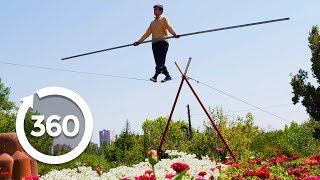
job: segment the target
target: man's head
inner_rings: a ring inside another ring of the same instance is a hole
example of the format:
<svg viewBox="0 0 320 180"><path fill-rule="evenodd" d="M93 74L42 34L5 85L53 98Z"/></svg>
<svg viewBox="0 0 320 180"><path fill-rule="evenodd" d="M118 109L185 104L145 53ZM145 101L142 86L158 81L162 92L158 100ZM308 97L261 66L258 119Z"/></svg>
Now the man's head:
<svg viewBox="0 0 320 180"><path fill-rule="evenodd" d="M159 4L157 4L153 6L154 10L154 15L157 16L161 15L163 12L163 6Z"/></svg>

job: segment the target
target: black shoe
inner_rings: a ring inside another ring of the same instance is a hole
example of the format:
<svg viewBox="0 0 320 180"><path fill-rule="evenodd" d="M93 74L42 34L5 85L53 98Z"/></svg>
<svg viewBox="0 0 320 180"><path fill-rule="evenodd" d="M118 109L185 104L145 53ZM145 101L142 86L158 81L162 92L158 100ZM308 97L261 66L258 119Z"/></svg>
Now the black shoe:
<svg viewBox="0 0 320 180"><path fill-rule="evenodd" d="M161 83L165 83L164 82L172 80L172 78L170 76L166 76L165 79L161 80Z"/></svg>
<svg viewBox="0 0 320 180"><path fill-rule="evenodd" d="M157 82L157 79L153 77L152 78L151 76L150 81L155 82Z"/></svg>

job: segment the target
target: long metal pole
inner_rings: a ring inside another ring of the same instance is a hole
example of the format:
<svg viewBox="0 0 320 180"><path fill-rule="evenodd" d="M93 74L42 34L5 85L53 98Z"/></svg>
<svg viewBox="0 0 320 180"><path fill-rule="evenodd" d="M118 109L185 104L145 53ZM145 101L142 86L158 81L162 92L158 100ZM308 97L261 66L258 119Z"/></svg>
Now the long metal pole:
<svg viewBox="0 0 320 180"><path fill-rule="evenodd" d="M180 94L181 90L184 80L184 78L182 77L177 93L171 110L168 121L167 122L164 132L162 136L160 144L157 151L158 155L160 155L161 150L166 134L168 130L169 125L171 121L174 110ZM186 66L184 73L181 73L185 76L186 75L191 61L191 57L190 57Z"/></svg>
<svg viewBox="0 0 320 180"><path fill-rule="evenodd" d="M180 35L180 37L188 36L193 35L207 33L212 32L225 30L238 28L257 25L263 24L272 23L276 22L289 20L291 18L280 18L282 19L277 19L265 21L258 22L245 24L233 26L225 27L221 28L213 29L202 31L195 32L183 34ZM126 47L132 46L135 44L131 43L133 44L130 44L114 47L91 52L81 54L63 58L60 60L65 60L78 57L102 52L107 51L118 49ZM148 40L140 43L141 44L148 43L156 40ZM175 37L173 36L172 36L165 38L166 39L170 39ZM163 40L165 40L164 39L160 39Z"/></svg>
<svg viewBox="0 0 320 180"><path fill-rule="evenodd" d="M210 115L202 103L200 99L195 91L191 85L189 81L186 77L182 72L177 63L175 62L176 65L181 74L182 74L183 78L187 83L193 93L201 106L204 111L211 122L216 131L225 145L229 152L232 156L235 161L236 161L236 158L233 152L230 147L227 143L219 129L216 125L212 119Z"/></svg>

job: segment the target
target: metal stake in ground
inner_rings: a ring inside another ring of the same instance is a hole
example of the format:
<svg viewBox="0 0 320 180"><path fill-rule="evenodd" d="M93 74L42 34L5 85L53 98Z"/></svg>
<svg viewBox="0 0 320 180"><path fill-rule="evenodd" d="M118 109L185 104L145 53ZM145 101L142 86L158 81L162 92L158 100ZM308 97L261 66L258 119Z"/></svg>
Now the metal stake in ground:
<svg viewBox="0 0 320 180"><path fill-rule="evenodd" d="M226 27L214 29L207 30L195 32L183 34L180 35L180 37L188 36L193 35L207 33L212 32L225 30L239 28L250 26L252 26L264 24L277 22L289 20L289 18L280 18L282 19L277 19L265 21L258 22L245 24L233 26ZM107 51L118 49L126 47L132 46L135 44L131 43L133 44L130 44L114 47L91 52L81 54L63 58L60 60L65 60L88 55L102 52ZM152 42L152 40L148 40L141 43L139 44L142 44ZM175 37L173 36L172 36L165 38L166 39L170 39ZM165 40L164 39L160 39L163 40Z"/></svg>

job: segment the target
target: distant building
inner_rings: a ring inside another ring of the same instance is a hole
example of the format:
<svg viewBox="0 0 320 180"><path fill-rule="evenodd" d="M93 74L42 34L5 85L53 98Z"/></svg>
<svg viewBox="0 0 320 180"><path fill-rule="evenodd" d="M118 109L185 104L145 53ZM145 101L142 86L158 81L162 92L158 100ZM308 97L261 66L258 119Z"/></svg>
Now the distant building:
<svg viewBox="0 0 320 180"><path fill-rule="evenodd" d="M100 144L100 148L105 140L106 141L108 145L112 145L110 144L115 141L115 132L110 130L101 130L103 131L99 131Z"/></svg>

